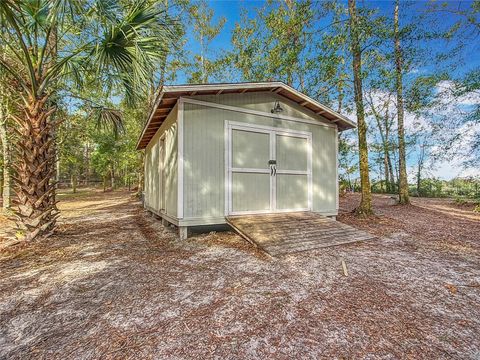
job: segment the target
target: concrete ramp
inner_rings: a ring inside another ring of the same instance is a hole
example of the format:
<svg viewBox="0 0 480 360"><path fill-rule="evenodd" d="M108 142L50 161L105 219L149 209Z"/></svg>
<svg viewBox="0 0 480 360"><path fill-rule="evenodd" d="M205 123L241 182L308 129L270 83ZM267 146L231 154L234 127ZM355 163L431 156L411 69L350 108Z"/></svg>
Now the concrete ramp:
<svg viewBox="0 0 480 360"><path fill-rule="evenodd" d="M375 236L324 216L311 212L297 212L293 213L261 214L252 215L230 216L226 218L228 224L239 234L254 245L260 248L272 256L277 256L333 246L360 241L370 240L375 238Z"/></svg>

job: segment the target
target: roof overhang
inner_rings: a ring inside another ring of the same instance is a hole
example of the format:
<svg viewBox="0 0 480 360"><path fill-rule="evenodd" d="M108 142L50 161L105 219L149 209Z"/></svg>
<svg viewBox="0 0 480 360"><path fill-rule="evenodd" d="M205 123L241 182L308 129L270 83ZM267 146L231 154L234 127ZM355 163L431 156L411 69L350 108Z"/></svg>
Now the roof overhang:
<svg viewBox="0 0 480 360"><path fill-rule="evenodd" d="M170 112L174 107L180 97L200 95L214 95L238 93L266 92L270 91L294 102L333 123L335 123L340 131L355 128L356 124L346 117L289 86L281 82L256 82L254 83L232 83L204 84L163 86L160 90L147 122L137 143L137 150L144 149L148 144Z"/></svg>

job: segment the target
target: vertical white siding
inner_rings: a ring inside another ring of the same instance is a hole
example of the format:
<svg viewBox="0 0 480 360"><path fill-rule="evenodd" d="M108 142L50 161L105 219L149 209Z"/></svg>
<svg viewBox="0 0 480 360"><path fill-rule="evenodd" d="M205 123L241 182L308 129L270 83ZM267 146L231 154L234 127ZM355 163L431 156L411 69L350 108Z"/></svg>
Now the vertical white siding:
<svg viewBox="0 0 480 360"><path fill-rule="evenodd" d="M313 191L312 206L313 210L322 213L337 213L337 190L336 177L337 173L336 146L336 128L312 124L296 122L220 109L194 104L184 103L184 110L184 210L184 219L223 217L225 212L225 120L296 130L312 132L312 150L313 154L312 169ZM248 107L255 110L268 111L278 97L273 94L261 94L206 96L198 97L206 100L231 105ZM310 119L319 119L318 115L312 116L285 101L281 105L285 110L285 114Z"/></svg>
<svg viewBox="0 0 480 360"><path fill-rule="evenodd" d="M177 160L177 126L176 124L177 110L176 106L170 113L160 128L145 149L145 187L144 192L145 206L156 213L160 213L161 203L161 174L160 153L161 149L160 144L160 139L164 134L165 148L165 162L164 166L165 176L165 211L167 215L174 217L177 215L177 175L178 171Z"/></svg>

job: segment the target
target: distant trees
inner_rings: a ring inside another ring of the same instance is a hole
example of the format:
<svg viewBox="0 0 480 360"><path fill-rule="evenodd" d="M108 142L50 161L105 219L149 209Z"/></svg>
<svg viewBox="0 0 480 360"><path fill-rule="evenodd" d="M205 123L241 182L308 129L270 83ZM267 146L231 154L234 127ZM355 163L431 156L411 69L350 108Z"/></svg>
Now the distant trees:
<svg viewBox="0 0 480 360"><path fill-rule="evenodd" d="M222 57L217 59L210 57L212 52L210 48L212 42L219 34L223 29L226 19L222 18L215 24L213 20L214 13L205 0L201 0L190 5L188 9L189 20L192 26L193 35L199 46L199 52L193 54L193 58L189 66L187 74L191 83L207 83L211 80L213 76L217 76L221 73L222 65Z"/></svg>
<svg viewBox="0 0 480 360"><path fill-rule="evenodd" d="M235 25L231 40L233 49L227 56L231 65L239 74L241 78L250 81L263 81L276 80L281 81L302 91L308 93L312 90L309 77L314 65L311 58L314 56L312 38L314 11L310 1L285 1L278 3L267 2L255 12L255 18L250 18L246 12L242 14L241 21Z"/></svg>
<svg viewBox="0 0 480 360"><path fill-rule="evenodd" d="M392 100L393 96L391 93L383 94L376 93L375 89L370 89L366 96L366 100L369 110L375 121L380 139L380 149L383 166L383 172L385 180L385 190L389 193L394 193L396 190L396 182L397 184L392 157L392 153L394 150L394 146L391 140L391 136L395 113L392 114Z"/></svg>
<svg viewBox="0 0 480 360"><path fill-rule="evenodd" d="M456 66L458 66L458 61L465 61L464 66L468 71L462 75L457 74L444 78L439 91L441 100L435 104L437 110L441 107L445 115L435 124L446 131L440 139L442 145L441 149L448 160L454 157L462 159L465 166L480 168L480 64L471 61L473 55L469 50L465 59L455 53L454 61L457 61ZM466 3L463 7L448 3L444 4L431 4L428 10L441 17L447 16L457 19L448 29L449 39L454 39L458 42L457 52L466 48L472 51L478 50L478 39L480 35L480 1L476 0Z"/></svg>
<svg viewBox="0 0 480 360"><path fill-rule="evenodd" d="M356 7L359 49L354 47L356 31L352 31L352 1L347 7L336 2L311 3L307 1L293 3L287 1L280 3L267 3L253 14L245 12L233 30L232 39L233 50L229 55L231 67L239 73L241 79L253 81L279 79L343 112L351 113L355 102L360 143L352 149L360 153L360 177L367 183L365 174L374 171L383 178L387 192L398 192L400 204L409 203L408 171L420 180L432 160L439 159L438 152L449 153L447 135L452 134L451 142L461 137L458 124L454 124L456 131L446 130L446 125L453 121L438 121L445 113L439 106L441 83L449 78L450 67L458 60L460 46L449 45L460 29L469 27L472 33L478 30L478 19L473 15L480 11L477 2L467 5L469 9L454 8L426 5L420 12L417 5L396 2L386 11L381 11L366 3ZM451 89L452 98L459 99L479 89L474 70L462 81L457 81ZM457 15L459 21L451 28L442 26L441 19L432 16L432 11L448 11ZM474 124L479 113L471 105L468 116L455 116ZM381 158L384 166L373 169L365 163L373 156ZM422 140L437 138L438 143L435 149ZM480 141L470 141L472 150L480 147ZM363 95L359 96L359 84L362 84ZM478 157L470 156L470 165ZM364 187L365 199L369 191Z"/></svg>

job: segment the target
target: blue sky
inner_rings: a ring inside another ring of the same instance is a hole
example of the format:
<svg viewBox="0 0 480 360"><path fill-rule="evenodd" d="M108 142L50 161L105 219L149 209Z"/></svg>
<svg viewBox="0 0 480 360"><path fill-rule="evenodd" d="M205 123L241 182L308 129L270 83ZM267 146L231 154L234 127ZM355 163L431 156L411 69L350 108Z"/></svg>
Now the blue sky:
<svg viewBox="0 0 480 360"><path fill-rule="evenodd" d="M230 49L231 33L235 25L240 19L240 13L242 9L248 9L250 16L254 16L255 9L263 7L266 1L230 0L215 0L213 1L208 1L209 6L214 10L215 14L214 20L217 21L223 17L227 19L224 29L216 39L212 42L212 48L218 51L226 50ZM417 1L415 2L410 2L404 8L404 14L401 13L401 18L408 18L417 14L425 9L429 2L427 1ZM374 7L379 9L382 14L392 14L394 1L358 1L358 5L365 4L369 7ZM467 64L467 67L480 64L480 41L472 41L470 45L465 48L464 53L467 54L473 51L479 56L469 58L474 62ZM438 14L438 25L445 26L450 26L454 24L457 19L456 17L448 14ZM446 1L456 8L463 9L469 7L470 1ZM189 47L194 51L199 48L193 38L191 32L188 37L189 39ZM438 48L443 47L444 43L439 43Z"/></svg>
<svg viewBox="0 0 480 360"><path fill-rule="evenodd" d="M216 22L222 17L226 18L226 23L222 31L217 38L214 39L211 45L212 54L220 54L231 49L231 34L236 22L240 21L240 13L242 9L247 9L250 16L255 16L255 10L264 6L266 2L260 1L209 1L208 3L215 13L214 21ZM453 68L450 69L452 75L460 77L468 71L476 67L480 66L480 39L470 39L462 51L461 56L455 59ZM447 179L460 175L480 174L479 169L469 169L465 172L460 165L460 161L439 162L436 167L431 170L430 175L436 176ZM417 2L410 2L408 6L403 7L404 11L401 13L400 22L407 22L409 18L423 12L428 5L428 1L421 1ZM385 1L368 2L358 1L359 6L366 5L370 7L378 8L381 13L391 15L393 12L393 2ZM446 28L454 24L457 19L453 15L446 13L439 13L434 16L434 26ZM440 51L444 51L446 46L453 47L459 44L455 40L448 44L439 41L430 43L429 46L432 52ZM187 34L187 39L188 43L186 47L193 53L198 52L198 46L190 30ZM434 73L440 71L440 69L436 69L434 64L429 63L428 59L422 68L415 70L422 73ZM449 2L449 5L461 9L469 6L469 2ZM417 154L413 151L409 160L409 167L413 169ZM182 83L186 82L185 76L179 75L177 82ZM239 79L233 78L227 80L234 81ZM464 59L468 61L459 61L459 59ZM274 2L272 6L276 6Z"/></svg>

